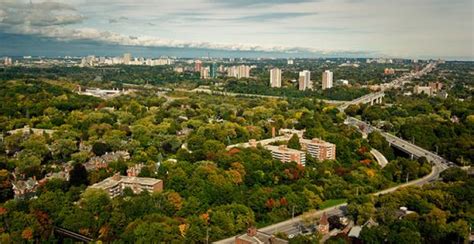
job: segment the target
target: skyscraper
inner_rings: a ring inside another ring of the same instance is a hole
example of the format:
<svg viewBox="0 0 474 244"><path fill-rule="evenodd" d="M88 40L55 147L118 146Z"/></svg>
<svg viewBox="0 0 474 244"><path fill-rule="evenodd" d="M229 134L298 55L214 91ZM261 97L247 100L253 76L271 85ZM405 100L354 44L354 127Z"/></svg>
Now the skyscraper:
<svg viewBox="0 0 474 244"><path fill-rule="evenodd" d="M201 60L195 60L194 64L195 62L194 71L197 72L201 72L202 67L202 63Z"/></svg>
<svg viewBox="0 0 474 244"><path fill-rule="evenodd" d="M201 67L200 74L200 78L203 79L208 79L209 77L210 72L210 68L208 67Z"/></svg>
<svg viewBox="0 0 474 244"><path fill-rule="evenodd" d="M217 78L217 70L218 68L216 63L215 62L211 64L210 69L210 78Z"/></svg>
<svg viewBox="0 0 474 244"><path fill-rule="evenodd" d="M310 71L306 70L302 70L304 71L299 72L299 90L303 91L307 89L312 89L310 82L311 83L310 75Z"/></svg>
<svg viewBox="0 0 474 244"><path fill-rule="evenodd" d="M130 53L125 53L123 56L123 64L127 64L126 65L130 64L131 60L131 56L132 57Z"/></svg>
<svg viewBox="0 0 474 244"><path fill-rule="evenodd" d="M235 77L239 79L242 78L249 78L250 76L250 66L244 65L238 65L240 66L236 66L228 67L227 71L227 75L231 77Z"/></svg>
<svg viewBox="0 0 474 244"><path fill-rule="evenodd" d="M322 87L323 91L325 89L332 88L333 86L333 73L331 71L327 70L323 72L322 77Z"/></svg>
<svg viewBox="0 0 474 244"><path fill-rule="evenodd" d="M270 86L273 87L281 87L281 70L277 68L274 68L270 70Z"/></svg>

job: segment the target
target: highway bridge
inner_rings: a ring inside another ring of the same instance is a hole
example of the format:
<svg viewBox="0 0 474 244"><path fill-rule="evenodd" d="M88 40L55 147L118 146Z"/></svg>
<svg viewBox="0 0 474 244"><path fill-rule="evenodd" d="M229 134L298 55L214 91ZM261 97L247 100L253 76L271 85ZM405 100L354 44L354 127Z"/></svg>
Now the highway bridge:
<svg viewBox="0 0 474 244"><path fill-rule="evenodd" d="M391 145L405 152L413 158L425 157L428 161L432 163L432 170L429 174L422 178L415 180L390 188L374 193L372 194L376 196L393 192L403 187L412 186L420 186L438 179L441 172L454 165L453 163L436 154L386 132L384 132L362 121L352 117L348 117L344 123L356 126L367 134L375 130L379 131ZM268 233L272 233L283 232L290 235L299 233L298 225L303 221L301 215L288 220L284 221L259 229L261 231ZM350 104L369 103L377 103L381 102L385 94L382 92L377 92L362 97L346 103L338 107L343 112ZM342 204L329 208L314 212L312 217L318 218L324 213L330 216L343 214L348 203L342 203ZM431 63L421 71L412 75L422 75L430 71L435 67L435 63ZM219 244L228 244L235 243L235 236L215 242ZM397 84L413 76L408 76L404 79L400 79L392 84Z"/></svg>

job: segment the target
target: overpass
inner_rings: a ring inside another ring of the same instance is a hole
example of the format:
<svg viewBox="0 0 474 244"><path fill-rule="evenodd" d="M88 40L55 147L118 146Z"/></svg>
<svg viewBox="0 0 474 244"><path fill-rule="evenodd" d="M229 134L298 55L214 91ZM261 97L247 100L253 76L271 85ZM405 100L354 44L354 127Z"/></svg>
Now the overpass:
<svg viewBox="0 0 474 244"><path fill-rule="evenodd" d="M376 93L371 93L363 96L351 101L345 103L339 106L338 108L340 111L344 111L347 107L351 105L364 104L370 103L370 105L383 103L382 102L383 98L385 95L385 93L383 92L374 92Z"/></svg>
<svg viewBox="0 0 474 244"><path fill-rule="evenodd" d="M362 121L352 117L348 117L344 123L355 126L356 126L365 133L369 133L376 130L382 134L391 145L407 153L412 158L416 158L425 157L428 161L432 163L432 171L427 175L422 178L418 179L393 187L371 194L377 196L393 192L401 188L409 186L420 186L438 179L441 172L454 165L454 164L438 155L404 140L393 135L382 131ZM301 215L294 218L261 228L260 231L271 233L284 232L288 234L293 234L298 233L298 224L302 222L303 218ZM350 104L371 103L380 103L385 95L382 91L376 93L372 93L346 103L338 107L339 111L344 111ZM325 213L329 215L336 215L344 212L347 205L347 203L342 203L342 204L315 212L311 217L318 217ZM426 67L422 71L411 75L422 75L430 71L435 67L436 63L431 63ZM213 243L224 244L228 244L235 243L235 236ZM403 82L407 79L400 79L393 83L392 87L400 82ZM413 76L408 76L404 78L409 78Z"/></svg>
<svg viewBox="0 0 474 244"><path fill-rule="evenodd" d="M60 227L54 226L53 225L53 230L55 234L59 235L61 237L69 238L76 241L86 243L90 243L94 241L93 239L87 236L71 231Z"/></svg>

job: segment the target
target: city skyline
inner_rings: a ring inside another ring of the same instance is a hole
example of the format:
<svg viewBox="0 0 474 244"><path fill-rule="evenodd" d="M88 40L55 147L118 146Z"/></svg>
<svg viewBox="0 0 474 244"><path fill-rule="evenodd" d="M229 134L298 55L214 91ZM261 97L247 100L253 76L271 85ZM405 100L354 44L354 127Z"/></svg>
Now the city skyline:
<svg viewBox="0 0 474 244"><path fill-rule="evenodd" d="M211 52L219 56L309 57L372 57L381 56L407 58L436 58L473 60L473 10L472 1L419 1L415 3L408 1L389 2L368 0L352 1L307 0L289 1L284 0L259 2L214 0L186 1L131 1L123 0L111 2L103 1L73 0L66 3L38 1L22 1L0 0L0 39L5 45L0 46L0 55L78 55L96 54L101 55L115 55L115 51L138 53L136 49L145 52L163 53L169 55L197 57L206 52Z"/></svg>

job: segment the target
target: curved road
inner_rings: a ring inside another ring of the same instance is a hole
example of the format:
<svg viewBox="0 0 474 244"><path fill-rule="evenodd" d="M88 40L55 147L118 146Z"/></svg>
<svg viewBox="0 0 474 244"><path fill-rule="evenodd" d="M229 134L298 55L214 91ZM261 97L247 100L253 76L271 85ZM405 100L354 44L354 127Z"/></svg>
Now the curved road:
<svg viewBox="0 0 474 244"><path fill-rule="evenodd" d="M382 134L390 144L408 153L414 157L425 157L428 161L432 163L432 171L427 175L422 178L415 180L387 189L372 194L376 196L393 192L400 188L408 186L420 186L438 179L441 172L453 165L452 163L436 154L395 136L379 130L364 122L352 117L348 117L346 123L360 128L364 128L366 133L376 130ZM259 229L261 231L269 233L284 232L288 234L298 233L297 224L303 220L301 214L300 216ZM314 212L312 217L318 217L325 213L329 216L342 213L347 203L343 203L339 205ZM213 243L226 244L235 243L235 236L215 242ZM427 71L431 71L434 65L430 64L423 70L423 74Z"/></svg>

